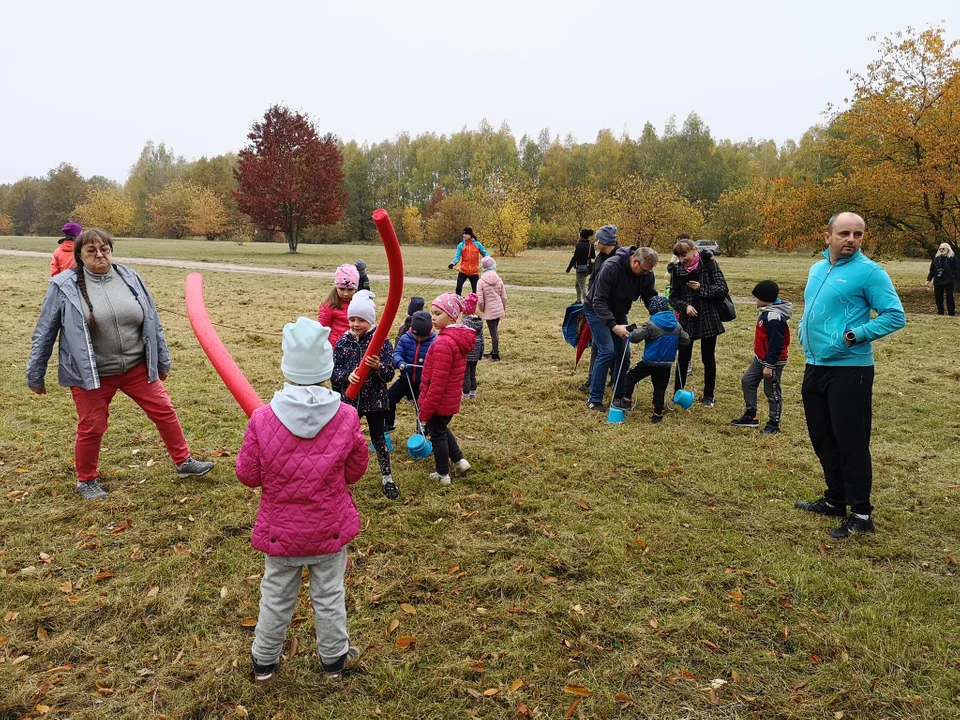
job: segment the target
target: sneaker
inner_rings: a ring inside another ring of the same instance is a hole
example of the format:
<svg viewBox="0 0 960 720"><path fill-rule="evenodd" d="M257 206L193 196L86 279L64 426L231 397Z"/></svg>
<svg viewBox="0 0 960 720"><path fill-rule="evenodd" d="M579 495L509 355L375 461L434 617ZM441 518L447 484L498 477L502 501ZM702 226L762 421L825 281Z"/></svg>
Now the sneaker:
<svg viewBox="0 0 960 720"><path fill-rule="evenodd" d="M589 394L590 390L590 383L588 382L584 382L583 384L579 386L578 390L581 392Z"/></svg>
<svg viewBox="0 0 960 720"><path fill-rule="evenodd" d="M437 472L433 472L429 474L430 479L437 480L442 485L451 485L451 479L449 474L441 475Z"/></svg>
<svg viewBox="0 0 960 720"><path fill-rule="evenodd" d="M749 412L745 412L744 415L737 419L731 421L731 425L735 427L755 428L760 426L758 417Z"/></svg>
<svg viewBox="0 0 960 720"><path fill-rule="evenodd" d="M255 683L265 683L272 680L279 666L279 662L268 664L261 664L251 655L252 670L250 675Z"/></svg>
<svg viewBox="0 0 960 720"><path fill-rule="evenodd" d="M778 423L767 422L763 429L761 430L761 434L778 434L782 432Z"/></svg>
<svg viewBox="0 0 960 720"><path fill-rule="evenodd" d="M463 393L462 394L462 399L470 399L470 397L471 397L469 392L465 392Z"/></svg>
<svg viewBox="0 0 960 720"><path fill-rule="evenodd" d="M461 475L466 473L471 469L471 465L465 458L461 458L460 460L454 463L452 469L454 474Z"/></svg>
<svg viewBox="0 0 960 720"><path fill-rule="evenodd" d="M382 477L382 492L387 499L392 500L397 500L400 496L399 488L390 475Z"/></svg>
<svg viewBox="0 0 960 720"><path fill-rule="evenodd" d="M347 651L335 662L329 665L321 662L323 669L328 680L340 680L345 672L351 670L356 664L360 655L360 649L350 646Z"/></svg>
<svg viewBox="0 0 960 720"><path fill-rule="evenodd" d="M99 483L97 479L81 482L77 482L77 491L83 499L90 500L95 500L107 498L108 494L105 490Z"/></svg>
<svg viewBox="0 0 960 720"><path fill-rule="evenodd" d="M875 526L872 517L861 518L851 512L839 527L830 532L830 537L834 539L843 539L848 537L852 534L861 533L875 533Z"/></svg>
<svg viewBox="0 0 960 720"><path fill-rule="evenodd" d="M501 361L499 354L491 354L490 358L489 359L490 361L497 362Z"/></svg>
<svg viewBox="0 0 960 720"><path fill-rule="evenodd" d="M631 398L620 398L613 401L612 406L616 408L628 411L632 410L633 406L633 402Z"/></svg>
<svg viewBox="0 0 960 720"><path fill-rule="evenodd" d="M606 412L605 408L603 407L602 403L598 403L588 402L587 405L587 409L589 410L601 412Z"/></svg>
<svg viewBox="0 0 960 720"><path fill-rule="evenodd" d="M715 401L713 397L704 397L701 401L701 405L705 408L711 408L715 407Z"/></svg>
<svg viewBox="0 0 960 720"><path fill-rule="evenodd" d="M689 377L693 372L693 366L692 361L688 364L687 373L686 373Z"/></svg>
<svg viewBox="0 0 960 720"><path fill-rule="evenodd" d="M214 462L210 461L199 461L189 456L186 461L176 467L176 472L180 478L197 477L205 475L211 471L214 466Z"/></svg>
<svg viewBox="0 0 960 720"><path fill-rule="evenodd" d="M650 418L652 424L658 424L663 422L663 418L662 414L658 414L654 412Z"/></svg>
<svg viewBox="0 0 960 720"><path fill-rule="evenodd" d="M846 514L845 507L835 505L825 498L822 497L813 502L799 501L795 503L795 508L806 511L832 517L844 517Z"/></svg>
<svg viewBox="0 0 960 720"><path fill-rule="evenodd" d="M387 434L394 432L396 429L395 425L391 425L389 426L384 428L384 433Z"/></svg>
<svg viewBox="0 0 960 720"><path fill-rule="evenodd" d="M476 399L477 395L477 391L475 390L474 390L470 392L470 399Z"/></svg>

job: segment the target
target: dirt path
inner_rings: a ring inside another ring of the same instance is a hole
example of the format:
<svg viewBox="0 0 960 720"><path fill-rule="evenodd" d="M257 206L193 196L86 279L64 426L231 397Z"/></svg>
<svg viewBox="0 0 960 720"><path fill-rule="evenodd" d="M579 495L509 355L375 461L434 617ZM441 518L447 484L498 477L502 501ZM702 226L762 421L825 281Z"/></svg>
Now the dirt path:
<svg viewBox="0 0 960 720"><path fill-rule="evenodd" d="M312 270L297 270L279 267L251 266L235 264L149 258L129 258L115 257L116 261L127 264L168 267L191 270L248 274L292 276L331 279L335 276L333 272ZM535 286L505 284L506 288L513 290L569 295L575 295L574 287ZM39 258L49 258L49 252L0 249L0 256ZM404 276L405 284L417 286L439 283L438 288L448 283L448 279L429 278L412 276ZM732 297L736 304L753 304L753 299L746 297ZM389 278L385 275L369 274L370 280L387 282Z"/></svg>

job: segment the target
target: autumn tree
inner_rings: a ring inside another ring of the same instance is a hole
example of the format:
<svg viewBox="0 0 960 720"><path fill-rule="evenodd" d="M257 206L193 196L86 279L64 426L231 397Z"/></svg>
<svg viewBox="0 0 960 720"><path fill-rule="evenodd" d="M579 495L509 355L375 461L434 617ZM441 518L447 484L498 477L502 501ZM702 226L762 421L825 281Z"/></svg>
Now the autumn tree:
<svg viewBox="0 0 960 720"><path fill-rule="evenodd" d="M424 240L424 223L419 208L415 206L409 206L404 208L401 217L401 225L402 231L408 242L416 244L422 244Z"/></svg>
<svg viewBox="0 0 960 720"><path fill-rule="evenodd" d="M267 110L262 120L255 122L248 136L249 143L239 154L237 167L233 170L239 186L234 192L239 209L248 215L257 227L285 233L290 253L295 253L304 230L311 225L328 225L336 223L344 214L346 198L341 188L344 179L341 152L332 135L319 136L315 126L308 116L274 104Z"/></svg>
<svg viewBox="0 0 960 720"><path fill-rule="evenodd" d="M572 238L581 230L588 227L594 229L606 223L614 211L611 194L585 184L560 187L555 196L554 219L559 222L570 232Z"/></svg>
<svg viewBox="0 0 960 720"><path fill-rule="evenodd" d="M40 215L40 193L42 186L42 182L39 178L25 177L13 184L6 193L5 208L5 213L11 217L13 226L12 231L14 235L24 235L36 233Z"/></svg>
<svg viewBox="0 0 960 720"><path fill-rule="evenodd" d="M229 227L229 219L227 211L221 199L214 193L206 188L196 187L189 211L187 222L187 229L190 235L197 236L202 236L209 240L214 240L226 233Z"/></svg>
<svg viewBox="0 0 960 720"><path fill-rule="evenodd" d="M62 163L57 168L50 170L39 191L38 203L40 208L37 229L42 235L57 235L67 220L74 207L85 199L88 185L77 169L67 163Z"/></svg>
<svg viewBox="0 0 960 720"><path fill-rule="evenodd" d="M439 245L457 244L462 237L462 229L466 226L470 225L475 211L471 203L462 195L448 195L441 200L427 222L425 236L428 243Z"/></svg>
<svg viewBox="0 0 960 720"><path fill-rule="evenodd" d="M677 235L683 232L695 235L703 223L703 216L682 194L678 186L668 181L660 179L649 182L636 174L618 184L614 194L618 232L624 244L648 246L663 250L671 247Z"/></svg>
<svg viewBox="0 0 960 720"><path fill-rule="evenodd" d="M152 221L149 209L150 200L164 189L169 183L182 177L186 166L185 160L164 144L156 145L151 140L145 144L136 163L132 166L125 185L126 195L134 205L135 211L133 232L144 237L150 233Z"/></svg>
<svg viewBox="0 0 960 720"><path fill-rule="evenodd" d="M515 255L525 250L529 241L534 201L534 192L528 180L511 177L493 179L485 187L475 191L472 198L476 213L475 228L486 246L495 248L501 255Z"/></svg>
<svg viewBox="0 0 960 720"><path fill-rule="evenodd" d="M135 211L133 203L127 198L124 192L117 187L101 187L93 186L88 189L84 201L76 206L69 217L85 227L98 227L116 236L121 236L130 233L133 228Z"/></svg>
<svg viewBox="0 0 960 720"><path fill-rule="evenodd" d="M720 197L717 203L712 209L705 229L709 237L718 241L724 254L732 256L743 256L762 242L764 227L764 190L762 184L725 191Z"/></svg>
<svg viewBox="0 0 960 720"><path fill-rule="evenodd" d="M4 213L0 212L0 236L9 235L13 232L13 222L11 217Z"/></svg>
<svg viewBox="0 0 960 720"><path fill-rule="evenodd" d="M182 238L188 234L191 214L199 188L191 183L183 180L177 180L168 184L156 195L151 198L148 203L148 210L151 220L151 228L155 237Z"/></svg>
<svg viewBox="0 0 960 720"><path fill-rule="evenodd" d="M857 202L852 207L868 218L871 236L893 236L905 244L904 250L916 249L932 254L940 242L960 240L960 109L960 59L956 56L960 41L946 41L943 28L935 26L920 32L910 29L879 40L879 57L861 74L852 75L854 90L848 109L835 114L831 124L833 132L826 142L830 152L841 159L839 182L846 186L847 195Z"/></svg>

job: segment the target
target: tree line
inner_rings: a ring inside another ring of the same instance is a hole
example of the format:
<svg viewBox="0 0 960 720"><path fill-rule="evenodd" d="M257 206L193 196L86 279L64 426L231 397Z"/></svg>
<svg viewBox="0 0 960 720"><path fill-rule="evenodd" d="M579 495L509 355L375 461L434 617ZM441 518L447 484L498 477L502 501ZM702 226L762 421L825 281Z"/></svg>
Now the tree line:
<svg viewBox="0 0 960 720"><path fill-rule="evenodd" d="M253 127L241 151L189 162L164 145L147 142L123 185L102 177L84 178L76 168L64 163L41 177L0 186L0 234L56 234L67 219L105 228L118 235L252 239L285 238L294 252L299 242L365 242L377 238L370 214L378 207L388 208L403 243L456 243L464 226L471 225L484 242L504 254L571 243L581 228L616 223L623 242L667 249L680 231L718 240L731 255L759 247L785 250L819 245L824 219L840 208L856 210L869 219L869 249L876 254L930 255L939 243L960 240L960 66L957 41L948 41L941 26L874 39L878 57L861 73L851 74L853 90L844 108L827 107L825 123L811 127L798 141L718 140L696 112L679 124L672 117L660 132L648 121L637 139L605 129L591 143L552 135L549 130L517 139L505 123L496 129L489 122L449 135L403 133L379 143L346 142L320 133L310 117L275 105Z"/></svg>

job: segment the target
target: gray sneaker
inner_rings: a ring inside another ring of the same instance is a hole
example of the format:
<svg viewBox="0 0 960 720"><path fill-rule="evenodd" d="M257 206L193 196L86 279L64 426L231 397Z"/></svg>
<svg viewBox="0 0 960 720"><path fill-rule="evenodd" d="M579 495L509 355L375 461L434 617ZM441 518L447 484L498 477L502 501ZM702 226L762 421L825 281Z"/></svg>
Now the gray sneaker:
<svg viewBox="0 0 960 720"><path fill-rule="evenodd" d="M95 500L107 498L108 494L105 490L99 483L97 479L83 482L78 482L77 487L77 491L85 500Z"/></svg>
<svg viewBox="0 0 960 720"><path fill-rule="evenodd" d="M199 461L189 456L188 459L176 467L177 474L180 478L197 477L202 476L210 472L214 466L214 462L210 461Z"/></svg>

